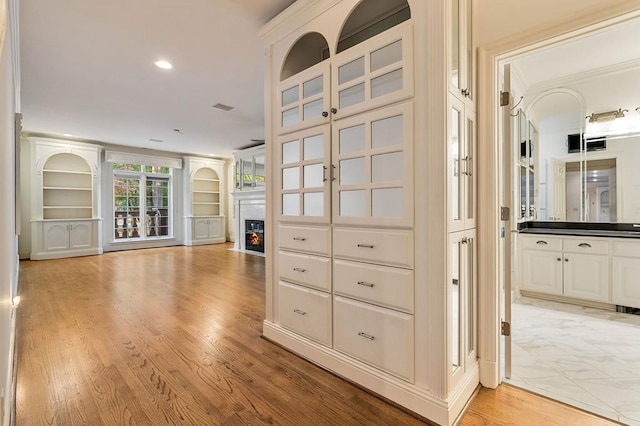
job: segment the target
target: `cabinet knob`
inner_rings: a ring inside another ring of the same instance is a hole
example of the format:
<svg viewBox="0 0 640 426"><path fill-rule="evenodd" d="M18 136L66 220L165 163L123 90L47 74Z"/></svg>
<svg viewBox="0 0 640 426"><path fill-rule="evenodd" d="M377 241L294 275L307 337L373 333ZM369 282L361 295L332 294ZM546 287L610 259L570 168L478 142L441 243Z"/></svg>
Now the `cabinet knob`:
<svg viewBox="0 0 640 426"><path fill-rule="evenodd" d="M548 243L547 242L543 240L540 240L535 243L538 245L548 245Z"/></svg>
<svg viewBox="0 0 640 426"><path fill-rule="evenodd" d="M303 316L307 314L306 312L298 309L294 309L293 312Z"/></svg>
<svg viewBox="0 0 640 426"><path fill-rule="evenodd" d="M357 244L357 247L362 248L374 248L374 245L370 244L366 244L361 243Z"/></svg>
<svg viewBox="0 0 640 426"><path fill-rule="evenodd" d="M585 248L589 248L592 246L588 243L581 243L577 246Z"/></svg>
<svg viewBox="0 0 640 426"><path fill-rule="evenodd" d="M335 108L331 108L331 110L330 110L332 114L336 114L337 113L337 109Z"/></svg>
<svg viewBox="0 0 640 426"><path fill-rule="evenodd" d="M306 269L301 268L297 267L293 268L293 271L300 272L306 272Z"/></svg>
<svg viewBox="0 0 640 426"><path fill-rule="evenodd" d="M326 118L329 115L327 111L323 111L322 114L322 116Z"/></svg>
<svg viewBox="0 0 640 426"><path fill-rule="evenodd" d="M557 258L557 261L561 261L562 259L561 258Z"/></svg>
<svg viewBox="0 0 640 426"><path fill-rule="evenodd" d="M374 284L373 283L369 283L364 281L358 281L357 284L359 285L368 287L373 288L374 286Z"/></svg>
<svg viewBox="0 0 640 426"><path fill-rule="evenodd" d="M570 260L567 258L565 258L564 261L567 262Z"/></svg>

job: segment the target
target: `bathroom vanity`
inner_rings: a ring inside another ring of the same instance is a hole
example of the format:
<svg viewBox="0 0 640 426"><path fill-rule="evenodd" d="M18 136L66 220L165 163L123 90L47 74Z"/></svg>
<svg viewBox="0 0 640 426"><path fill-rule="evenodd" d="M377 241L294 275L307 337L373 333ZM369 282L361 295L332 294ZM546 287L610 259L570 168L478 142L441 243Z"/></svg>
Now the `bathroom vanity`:
<svg viewBox="0 0 640 426"><path fill-rule="evenodd" d="M519 225L518 246L518 280L520 292L524 295L599 307L614 308L621 311L640 307L640 227L628 224L562 222L524 222Z"/></svg>

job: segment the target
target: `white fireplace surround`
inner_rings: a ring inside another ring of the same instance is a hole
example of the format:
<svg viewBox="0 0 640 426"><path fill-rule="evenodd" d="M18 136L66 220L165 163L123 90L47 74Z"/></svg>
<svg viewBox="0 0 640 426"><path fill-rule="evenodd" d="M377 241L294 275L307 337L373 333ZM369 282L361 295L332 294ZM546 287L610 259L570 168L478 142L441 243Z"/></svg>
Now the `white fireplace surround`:
<svg viewBox="0 0 640 426"><path fill-rule="evenodd" d="M234 219L235 237L234 250L246 253L253 254L260 256L265 254L250 250L246 250L245 243L245 220L265 220L265 191L246 191L244 192L236 192L232 194L234 198Z"/></svg>

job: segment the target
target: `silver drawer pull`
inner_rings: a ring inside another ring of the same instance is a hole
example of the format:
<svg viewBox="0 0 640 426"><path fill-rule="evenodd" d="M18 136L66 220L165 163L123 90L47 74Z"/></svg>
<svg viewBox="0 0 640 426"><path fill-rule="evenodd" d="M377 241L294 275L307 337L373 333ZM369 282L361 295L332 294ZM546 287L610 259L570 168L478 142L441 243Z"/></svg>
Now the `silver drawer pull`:
<svg viewBox="0 0 640 426"><path fill-rule="evenodd" d="M359 332L358 335L365 338L370 340L374 340L375 337L363 332Z"/></svg>
<svg viewBox="0 0 640 426"><path fill-rule="evenodd" d="M304 315L308 314L306 312L298 309L294 309L293 312L304 316Z"/></svg>
<svg viewBox="0 0 640 426"><path fill-rule="evenodd" d="M577 246L587 248L593 247L590 244L586 243L581 243Z"/></svg>
<svg viewBox="0 0 640 426"><path fill-rule="evenodd" d="M294 270L292 271L301 272L306 272L306 269L296 267L292 269Z"/></svg>
<svg viewBox="0 0 640 426"><path fill-rule="evenodd" d="M545 245L549 244L547 242L543 240L540 240L536 242L536 244L541 245Z"/></svg>
<svg viewBox="0 0 640 426"><path fill-rule="evenodd" d="M293 240L298 241L306 241L306 238L304 237L293 237Z"/></svg>
<svg viewBox="0 0 640 426"><path fill-rule="evenodd" d="M370 244L357 244L357 247L364 248L374 248L374 245Z"/></svg>
<svg viewBox="0 0 640 426"><path fill-rule="evenodd" d="M357 284L359 285L368 287L373 288L375 284L362 281L358 281Z"/></svg>

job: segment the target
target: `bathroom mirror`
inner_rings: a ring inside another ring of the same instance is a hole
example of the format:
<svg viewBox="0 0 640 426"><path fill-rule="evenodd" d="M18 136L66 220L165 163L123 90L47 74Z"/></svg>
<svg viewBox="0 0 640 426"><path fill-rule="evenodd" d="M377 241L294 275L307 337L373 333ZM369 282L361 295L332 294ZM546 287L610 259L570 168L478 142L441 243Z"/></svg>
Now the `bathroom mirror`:
<svg viewBox="0 0 640 426"><path fill-rule="evenodd" d="M586 114L581 97L569 90L560 89L549 91L538 96L524 109L519 109L514 118L516 126L515 150L517 157L517 203L519 220L616 223L640 223L640 170L635 164L640 157L640 136L609 137L599 140L580 137L585 131Z"/></svg>

